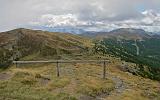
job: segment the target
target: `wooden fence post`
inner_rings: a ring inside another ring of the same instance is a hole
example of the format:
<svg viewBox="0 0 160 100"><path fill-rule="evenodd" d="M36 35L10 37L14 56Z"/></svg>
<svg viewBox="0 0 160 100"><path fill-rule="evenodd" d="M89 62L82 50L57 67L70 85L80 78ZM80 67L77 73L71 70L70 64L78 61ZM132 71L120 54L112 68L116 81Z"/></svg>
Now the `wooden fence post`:
<svg viewBox="0 0 160 100"><path fill-rule="evenodd" d="M16 66L16 68L19 67L20 63L17 62L17 59L14 63Z"/></svg>
<svg viewBox="0 0 160 100"><path fill-rule="evenodd" d="M106 77L106 62L104 60L103 67L103 79L107 78Z"/></svg>
<svg viewBox="0 0 160 100"><path fill-rule="evenodd" d="M15 62L16 66L17 69L18 65L17 61L16 60L16 64Z"/></svg>
<svg viewBox="0 0 160 100"><path fill-rule="evenodd" d="M59 66L59 62L57 60L57 66L56 64L57 72L57 77L61 76L60 75Z"/></svg>

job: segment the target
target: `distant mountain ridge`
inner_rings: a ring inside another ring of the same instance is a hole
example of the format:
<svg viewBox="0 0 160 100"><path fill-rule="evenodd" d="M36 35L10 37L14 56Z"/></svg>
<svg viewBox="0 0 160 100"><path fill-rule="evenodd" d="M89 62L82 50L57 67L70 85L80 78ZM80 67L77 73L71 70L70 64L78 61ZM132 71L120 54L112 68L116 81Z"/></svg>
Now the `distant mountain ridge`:
<svg viewBox="0 0 160 100"><path fill-rule="evenodd" d="M160 35L154 34L152 34L141 29L122 28L108 32L88 32L85 34L80 34L83 36L81 36L74 34L56 32L52 32L37 30L33 30L29 29L19 28L20 29L16 29L9 31L0 33L0 66L9 66L13 60L35 60L58 59L75 59L77 56L77 59L81 58L82 56L87 54L109 56L119 58L124 61L134 63L139 65L136 67L141 69L137 69L136 73L135 71L131 72L132 73L153 79L160 80L159 75L160 75L159 70L160 62L159 57L160 59ZM87 37L91 37L94 39L85 38ZM146 72L145 68L149 68Z"/></svg>
<svg viewBox="0 0 160 100"><path fill-rule="evenodd" d="M38 29L47 31L52 32L58 32L65 33L78 34L86 33L86 31L85 30L81 28L71 27L34 27L34 29Z"/></svg>
<svg viewBox="0 0 160 100"><path fill-rule="evenodd" d="M89 33L88 31L88 33L80 34L81 36L93 38L97 39L110 38L124 39L131 40L141 40L149 38L153 38L154 36L154 39L156 35L157 36L159 37L160 35L153 33L144 31L143 29L126 28L121 28L119 29L113 30L109 32L93 32Z"/></svg>

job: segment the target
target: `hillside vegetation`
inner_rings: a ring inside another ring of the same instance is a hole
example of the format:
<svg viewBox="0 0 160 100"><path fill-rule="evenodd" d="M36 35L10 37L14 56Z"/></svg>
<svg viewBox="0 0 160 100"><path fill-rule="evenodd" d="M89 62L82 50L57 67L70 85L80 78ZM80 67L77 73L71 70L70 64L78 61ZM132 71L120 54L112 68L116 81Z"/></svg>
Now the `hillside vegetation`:
<svg viewBox="0 0 160 100"><path fill-rule="evenodd" d="M60 56L58 55L67 54L73 55L75 54L79 54L87 51L88 49L91 45L91 41L89 39L83 38L82 37L66 33L58 33L42 31L37 30L21 29L16 29L14 30L2 33L0 33L0 47L1 45L0 52L0 66L7 66L9 62L10 62L13 60L17 60L26 56L34 56L34 58L38 60L39 59L49 58L51 57L53 59L60 59Z"/></svg>
<svg viewBox="0 0 160 100"><path fill-rule="evenodd" d="M102 73L103 71L102 64L95 63L83 64L78 63L70 64L60 64L60 77L56 76L56 64L49 64L19 65L19 67L12 66L8 69L0 73L0 99L5 99L28 100L37 100L41 99L54 100L101 100L99 99L108 100L149 100L156 99L156 100L160 99L160 93L159 88L160 84L158 82L148 79L143 78L139 76L135 76L126 72L123 72L120 68L122 61L119 59L107 56L105 59L110 59L111 63L107 65L107 72L106 74L107 78L102 80ZM96 55L92 56L90 54L90 59L97 58L100 56ZM132 63L128 65L133 66Z"/></svg>
<svg viewBox="0 0 160 100"><path fill-rule="evenodd" d="M127 62L131 62L136 64L135 68L132 70L128 70L132 68L127 68L128 71L133 73L137 75L142 75L140 76L146 77L157 80L160 80L160 51L159 53L160 47L160 39L155 37L149 36L146 34L138 33L143 35L140 36L142 37L130 38L120 38L120 36L123 37L126 33L119 33L118 31L118 34L122 34L122 36L116 35L113 33L112 35L113 37L102 39L104 40L100 40L95 43L95 48L94 46L95 53L102 54L109 54L116 57L120 57L122 61L123 60ZM128 33L127 34L131 34L132 33ZM133 32L132 35L134 35Z"/></svg>
<svg viewBox="0 0 160 100"><path fill-rule="evenodd" d="M17 29L6 32L0 33L0 100L160 100L160 84L158 80L160 76L159 63L159 48L159 38L155 37L154 38L147 34L139 35L127 38L130 33L124 34L117 32L113 35L104 39L99 39L95 37L95 40L91 40L87 38L76 35L65 33L59 33L42 31L38 30L22 29ZM17 66L11 63L14 60L55 60L53 59L68 60L110 60L107 64L106 73L106 77L107 78L103 79L103 63L71 63L59 64L60 70L60 77L56 77L57 71L56 64L49 63L47 64L18 64ZM128 30L133 32L134 34L136 30ZM138 35L143 31L141 30L139 31Z"/></svg>

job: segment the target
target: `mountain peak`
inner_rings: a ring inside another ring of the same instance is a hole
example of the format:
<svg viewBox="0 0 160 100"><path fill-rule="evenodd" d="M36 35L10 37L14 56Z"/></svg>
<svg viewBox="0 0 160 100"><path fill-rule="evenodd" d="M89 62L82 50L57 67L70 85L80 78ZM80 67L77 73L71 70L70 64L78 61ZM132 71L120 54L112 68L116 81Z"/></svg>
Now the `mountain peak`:
<svg viewBox="0 0 160 100"><path fill-rule="evenodd" d="M112 33L121 32L134 33L145 34L147 32L142 29L128 28L120 28L112 31L109 31Z"/></svg>
<svg viewBox="0 0 160 100"><path fill-rule="evenodd" d="M99 32L92 34L86 34L88 35L83 34L82 36L94 37L98 39L109 38L125 39L128 40L142 40L148 38L150 38L151 37L150 32L146 32L146 31L142 29L128 28L118 28L120 29L113 30L109 32Z"/></svg>

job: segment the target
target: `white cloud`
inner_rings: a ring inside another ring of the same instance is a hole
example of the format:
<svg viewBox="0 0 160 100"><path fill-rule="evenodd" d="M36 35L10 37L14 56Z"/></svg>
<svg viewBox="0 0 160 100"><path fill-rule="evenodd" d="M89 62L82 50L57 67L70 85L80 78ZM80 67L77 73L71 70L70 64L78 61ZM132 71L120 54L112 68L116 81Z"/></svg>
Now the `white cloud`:
<svg viewBox="0 0 160 100"><path fill-rule="evenodd" d="M39 18L39 22L36 22L40 24L38 25L43 25L47 27L51 27L64 26L72 26L83 25L87 25L87 22L83 21L79 21L76 16L72 14L59 15L45 14L47 15L43 15Z"/></svg>
<svg viewBox="0 0 160 100"><path fill-rule="evenodd" d="M96 21L86 20L88 21L79 19L77 15L71 14L58 15L46 14L41 16L37 21L33 22L31 22L31 25L35 26L48 27L65 27L65 26L82 28L86 30L95 31L95 30L100 31L108 31L119 28L141 28L147 31L160 31L160 14L157 12L152 11L154 10L148 10L141 12L141 13L143 17L136 19L137 18L128 19L120 21L110 21L106 20L98 21L94 20Z"/></svg>
<svg viewBox="0 0 160 100"><path fill-rule="evenodd" d="M60 26L76 26L91 29L109 29L107 30L122 27L138 27L153 30L155 31L160 30L159 28L160 22L160 0L0 0L0 8L1 6L0 13L0 31L7 30L14 28L21 27L25 27L31 25L40 26L38 25L51 27Z"/></svg>

